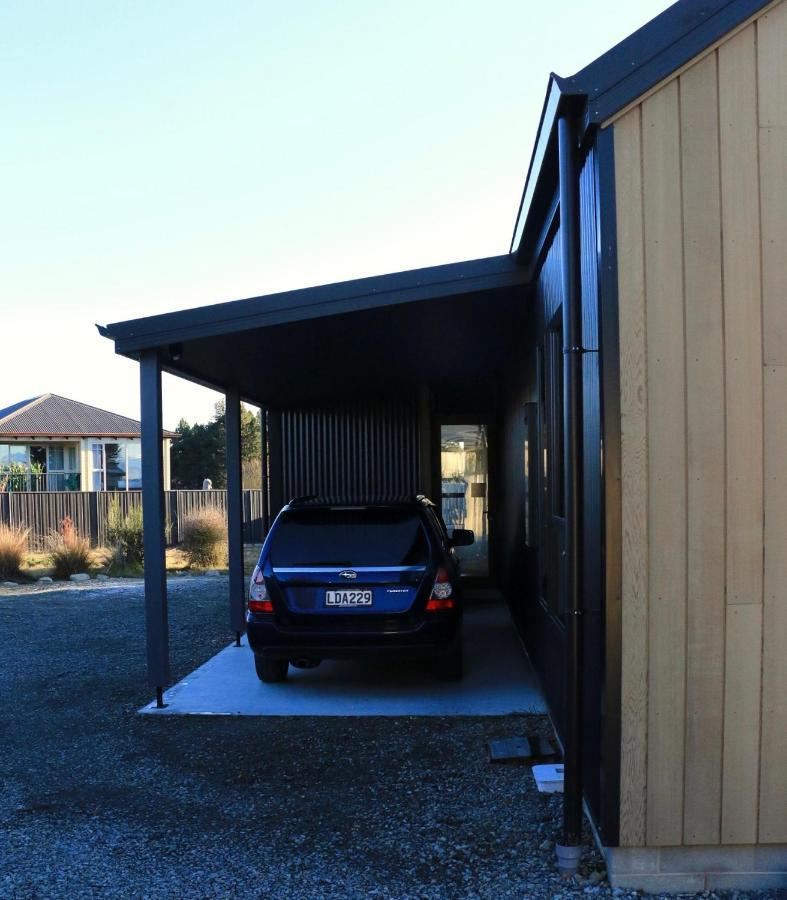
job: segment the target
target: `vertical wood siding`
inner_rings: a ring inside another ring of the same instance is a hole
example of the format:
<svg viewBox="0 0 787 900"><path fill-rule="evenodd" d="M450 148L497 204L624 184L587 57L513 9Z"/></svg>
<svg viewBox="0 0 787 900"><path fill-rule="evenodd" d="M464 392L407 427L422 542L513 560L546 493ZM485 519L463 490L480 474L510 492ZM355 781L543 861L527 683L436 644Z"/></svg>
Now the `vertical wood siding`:
<svg viewBox="0 0 787 900"><path fill-rule="evenodd" d="M621 842L623 846L787 842L787 783L783 749L787 725L787 467L787 151L787 3L782 2L649 95L614 122L621 361L623 588Z"/></svg>

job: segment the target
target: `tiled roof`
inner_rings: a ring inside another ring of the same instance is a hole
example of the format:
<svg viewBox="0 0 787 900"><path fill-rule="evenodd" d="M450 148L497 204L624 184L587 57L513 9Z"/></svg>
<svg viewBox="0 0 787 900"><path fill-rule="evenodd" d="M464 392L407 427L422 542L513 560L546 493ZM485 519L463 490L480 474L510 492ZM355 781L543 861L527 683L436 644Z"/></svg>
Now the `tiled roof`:
<svg viewBox="0 0 787 900"><path fill-rule="evenodd" d="M0 435L20 436L139 436L141 429L139 421L50 393L29 400L20 402L0 410ZM173 435L169 432L164 432L165 438Z"/></svg>

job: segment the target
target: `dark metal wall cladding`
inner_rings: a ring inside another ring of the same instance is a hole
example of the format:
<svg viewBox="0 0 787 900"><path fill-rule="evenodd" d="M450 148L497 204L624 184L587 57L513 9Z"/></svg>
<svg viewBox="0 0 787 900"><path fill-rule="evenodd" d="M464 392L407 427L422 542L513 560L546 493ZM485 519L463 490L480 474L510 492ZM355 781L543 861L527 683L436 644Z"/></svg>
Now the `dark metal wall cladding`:
<svg viewBox="0 0 787 900"><path fill-rule="evenodd" d="M284 499L312 495L364 499L414 495L419 489L418 421L415 402L381 401L374 404L351 404L325 409L285 411L282 415L282 435Z"/></svg>

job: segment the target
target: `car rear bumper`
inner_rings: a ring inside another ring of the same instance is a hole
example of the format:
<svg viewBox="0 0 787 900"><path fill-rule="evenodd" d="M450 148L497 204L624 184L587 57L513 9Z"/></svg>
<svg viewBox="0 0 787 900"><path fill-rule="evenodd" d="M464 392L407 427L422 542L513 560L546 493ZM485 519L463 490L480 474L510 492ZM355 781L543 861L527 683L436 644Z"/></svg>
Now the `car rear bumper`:
<svg viewBox="0 0 787 900"><path fill-rule="evenodd" d="M415 627L405 630L371 632L349 630L329 633L308 629L290 630L276 622L274 616L247 615L247 633L249 645L254 653L279 658L312 657L322 659L344 659L384 655L410 657L431 657L448 653L455 647L461 633L461 613L432 613Z"/></svg>

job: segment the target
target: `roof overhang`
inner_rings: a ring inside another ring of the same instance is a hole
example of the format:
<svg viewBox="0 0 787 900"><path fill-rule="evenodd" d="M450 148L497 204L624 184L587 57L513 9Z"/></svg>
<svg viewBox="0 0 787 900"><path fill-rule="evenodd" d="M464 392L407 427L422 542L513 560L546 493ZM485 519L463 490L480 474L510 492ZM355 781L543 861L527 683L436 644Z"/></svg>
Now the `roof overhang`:
<svg viewBox="0 0 787 900"><path fill-rule="evenodd" d="M581 141L585 141L595 129L769 5L774 0L727 0L721 3L710 0L680 0L573 76L562 78L553 73L550 77L523 193L517 214L510 248L532 279L546 230L552 225L557 209L557 121L566 112L582 117Z"/></svg>
<svg viewBox="0 0 787 900"><path fill-rule="evenodd" d="M115 342L116 352L134 359L147 350L159 352L163 370L221 391L232 386L248 401L276 407L328 401L333 398L393 391L404 386L456 377L493 377L505 355L501 348L511 339L512 324L523 312L522 294L528 285L526 273L511 255L503 255L252 298L108 325L98 330Z"/></svg>

